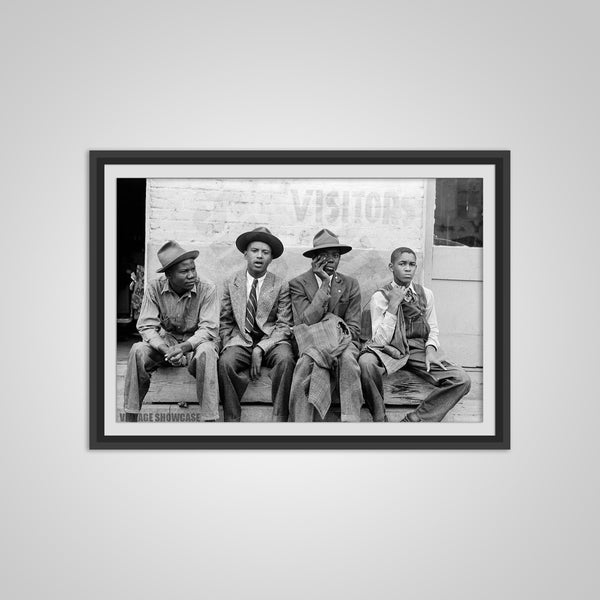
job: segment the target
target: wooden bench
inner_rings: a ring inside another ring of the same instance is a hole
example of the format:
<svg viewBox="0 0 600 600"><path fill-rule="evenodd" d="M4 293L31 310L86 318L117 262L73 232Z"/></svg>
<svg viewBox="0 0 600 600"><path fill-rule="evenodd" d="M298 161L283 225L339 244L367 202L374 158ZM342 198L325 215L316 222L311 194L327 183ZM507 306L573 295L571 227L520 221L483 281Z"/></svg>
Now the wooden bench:
<svg viewBox="0 0 600 600"><path fill-rule="evenodd" d="M144 401L143 411L166 411L172 414L189 412L199 414L200 410L196 395L195 381L186 368L161 367L153 374L149 391ZM410 410L421 402L433 387L429 384L410 372L402 370L384 379L384 388L386 411L391 422L399 420ZM271 420L272 405L271 400L271 381L269 376L270 368L263 367L260 378L256 381L250 381L242 400L242 421L255 422L266 422ZM339 403L334 399L332 407L325 421L339 421ZM361 421L372 421L369 411L363 407ZM178 407L179 403L187 403L187 408Z"/></svg>

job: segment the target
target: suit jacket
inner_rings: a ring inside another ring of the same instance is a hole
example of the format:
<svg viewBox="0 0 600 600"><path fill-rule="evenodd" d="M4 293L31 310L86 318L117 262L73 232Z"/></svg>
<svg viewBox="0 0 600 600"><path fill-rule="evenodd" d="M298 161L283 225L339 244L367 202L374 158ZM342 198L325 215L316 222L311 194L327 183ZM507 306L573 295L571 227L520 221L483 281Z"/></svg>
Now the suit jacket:
<svg viewBox="0 0 600 600"><path fill-rule="evenodd" d="M302 324L311 325L321 321L328 312L338 316L346 323L351 333L353 342L359 345L361 309L360 287L356 279L336 272L332 280L330 296L324 288L318 285L312 269L289 281L289 288L291 297L294 325Z"/></svg>
<svg viewBox="0 0 600 600"><path fill-rule="evenodd" d="M277 344L290 339L292 318L289 290L287 283L281 278L268 271L257 298L256 324L265 334L257 345L266 353ZM252 338L245 331L246 306L247 302L247 290L246 269L238 272L224 283L224 292L221 304L219 332L224 349L230 346L240 346L251 347L253 343Z"/></svg>

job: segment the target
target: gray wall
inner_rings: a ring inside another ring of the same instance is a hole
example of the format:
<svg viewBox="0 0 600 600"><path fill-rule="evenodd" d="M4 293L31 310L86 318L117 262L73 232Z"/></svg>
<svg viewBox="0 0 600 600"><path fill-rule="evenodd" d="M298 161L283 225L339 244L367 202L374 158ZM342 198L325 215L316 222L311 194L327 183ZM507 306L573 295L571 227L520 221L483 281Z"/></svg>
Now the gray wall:
<svg viewBox="0 0 600 600"><path fill-rule="evenodd" d="M272 263L270 270L288 281L310 268L310 261L301 254L311 247L315 233L325 227L337 234L341 243L352 246L352 251L341 258L339 271L358 279L361 288L362 304L365 310L374 291L392 279L388 267L391 249L407 244L417 252L419 262L418 281L423 281L423 257L425 242L425 221L424 180L385 180L288 179L282 180L206 179L149 179L147 186L146 199L147 211L146 269L148 281L158 276L156 271L160 266L157 256L158 249L169 239L175 239L187 249L198 249L197 269L200 275L216 283L220 292L225 279L246 266L243 256L233 244L237 236L259 226L267 226L283 243L286 252Z"/></svg>
<svg viewBox="0 0 600 600"><path fill-rule="evenodd" d="M598 527L598 393L586 373L596 360L598 331L593 283L596 257L597 62L599 47L593 3L371 2L147 2L39 2L5 4L0 30L2 78L1 119L4 285L2 413L2 586L10 598L274 598L470 598L593 597ZM87 451L87 192L88 149L202 149L510 149L513 153L512 204L512 393L513 450L505 452L91 452ZM565 289L573 289L577 298L564 306Z"/></svg>

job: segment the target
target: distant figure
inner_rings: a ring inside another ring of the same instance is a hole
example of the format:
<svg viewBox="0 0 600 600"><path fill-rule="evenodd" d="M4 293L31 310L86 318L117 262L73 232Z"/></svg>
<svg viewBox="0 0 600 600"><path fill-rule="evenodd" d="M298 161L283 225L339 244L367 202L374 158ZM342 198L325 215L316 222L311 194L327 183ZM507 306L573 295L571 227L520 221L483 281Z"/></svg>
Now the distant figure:
<svg viewBox="0 0 600 600"><path fill-rule="evenodd" d="M393 275L393 281L374 293L370 302L372 337L366 344L359 359L363 395L374 421L386 421L382 375L392 373L405 367L436 387L413 412L408 413L402 420L406 422L440 421L470 389L471 383L469 376L462 368L442 359L438 353L439 347L438 337L439 333L433 294L429 289L413 282L417 266L415 251L402 246L392 252L389 268Z"/></svg>
<svg viewBox="0 0 600 600"><path fill-rule="evenodd" d="M323 229L315 235L312 248L302 254L311 260L311 269L289 282L294 322L294 334L298 343L299 359L295 370L290 399L290 412L292 421L311 422L315 417L315 408L322 420L331 406L331 391L337 387L339 391L342 421L359 422L362 398L358 363L361 307L360 290L357 280L337 272L341 255L351 251L351 246L340 244L337 236L328 229Z"/></svg>
<svg viewBox="0 0 600 600"><path fill-rule="evenodd" d="M290 343L291 335L291 308L288 286L283 279L268 271L270 262L283 254L283 243L264 226L238 236L235 244L246 260L246 267L225 282L220 317L220 333L223 349L218 366L220 391L223 404L225 421L234 422L241 420L241 400L250 379L255 380L260 377L262 364L271 367L270 377L272 381L273 421L287 421L289 414L289 393L295 361Z"/></svg>
<svg viewBox="0 0 600 600"><path fill-rule="evenodd" d="M136 421L149 388L151 373L161 366L188 367L189 372L196 378L196 394L201 407L201 419L205 421L218 421L218 407L219 401L217 379L218 333L219 304L215 284L197 277L194 259L200 254L197 250L185 251L176 241L169 241L158 250L158 258L162 266L157 272L164 273L163 277L149 282L142 301L137 327L144 341L133 344L129 354L125 385L125 401L124 408L127 421Z"/></svg>

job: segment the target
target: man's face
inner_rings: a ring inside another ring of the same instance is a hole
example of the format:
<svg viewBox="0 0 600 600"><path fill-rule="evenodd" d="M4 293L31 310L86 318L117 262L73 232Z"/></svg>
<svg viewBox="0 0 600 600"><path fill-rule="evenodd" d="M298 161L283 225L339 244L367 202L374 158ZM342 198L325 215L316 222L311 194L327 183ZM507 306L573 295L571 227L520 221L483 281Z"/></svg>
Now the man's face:
<svg viewBox="0 0 600 600"><path fill-rule="evenodd" d="M412 280L416 272L417 265L416 258L413 254L404 252L397 257L394 262L390 263L389 267L393 274L396 283L402 286L408 286Z"/></svg>
<svg viewBox="0 0 600 600"><path fill-rule="evenodd" d="M180 262L171 268L166 275L172 288L176 293L181 294L191 290L196 282L197 278L195 264L194 260L190 258Z"/></svg>
<svg viewBox="0 0 600 600"><path fill-rule="evenodd" d="M340 260L340 254L338 250L334 249L330 249L319 252L313 259L318 262L322 260L322 266L324 271L330 276L337 270Z"/></svg>
<svg viewBox="0 0 600 600"><path fill-rule="evenodd" d="M273 258L270 246L264 242L254 241L249 244L244 253L247 263L247 269L251 276L258 278L262 277L266 272Z"/></svg>

